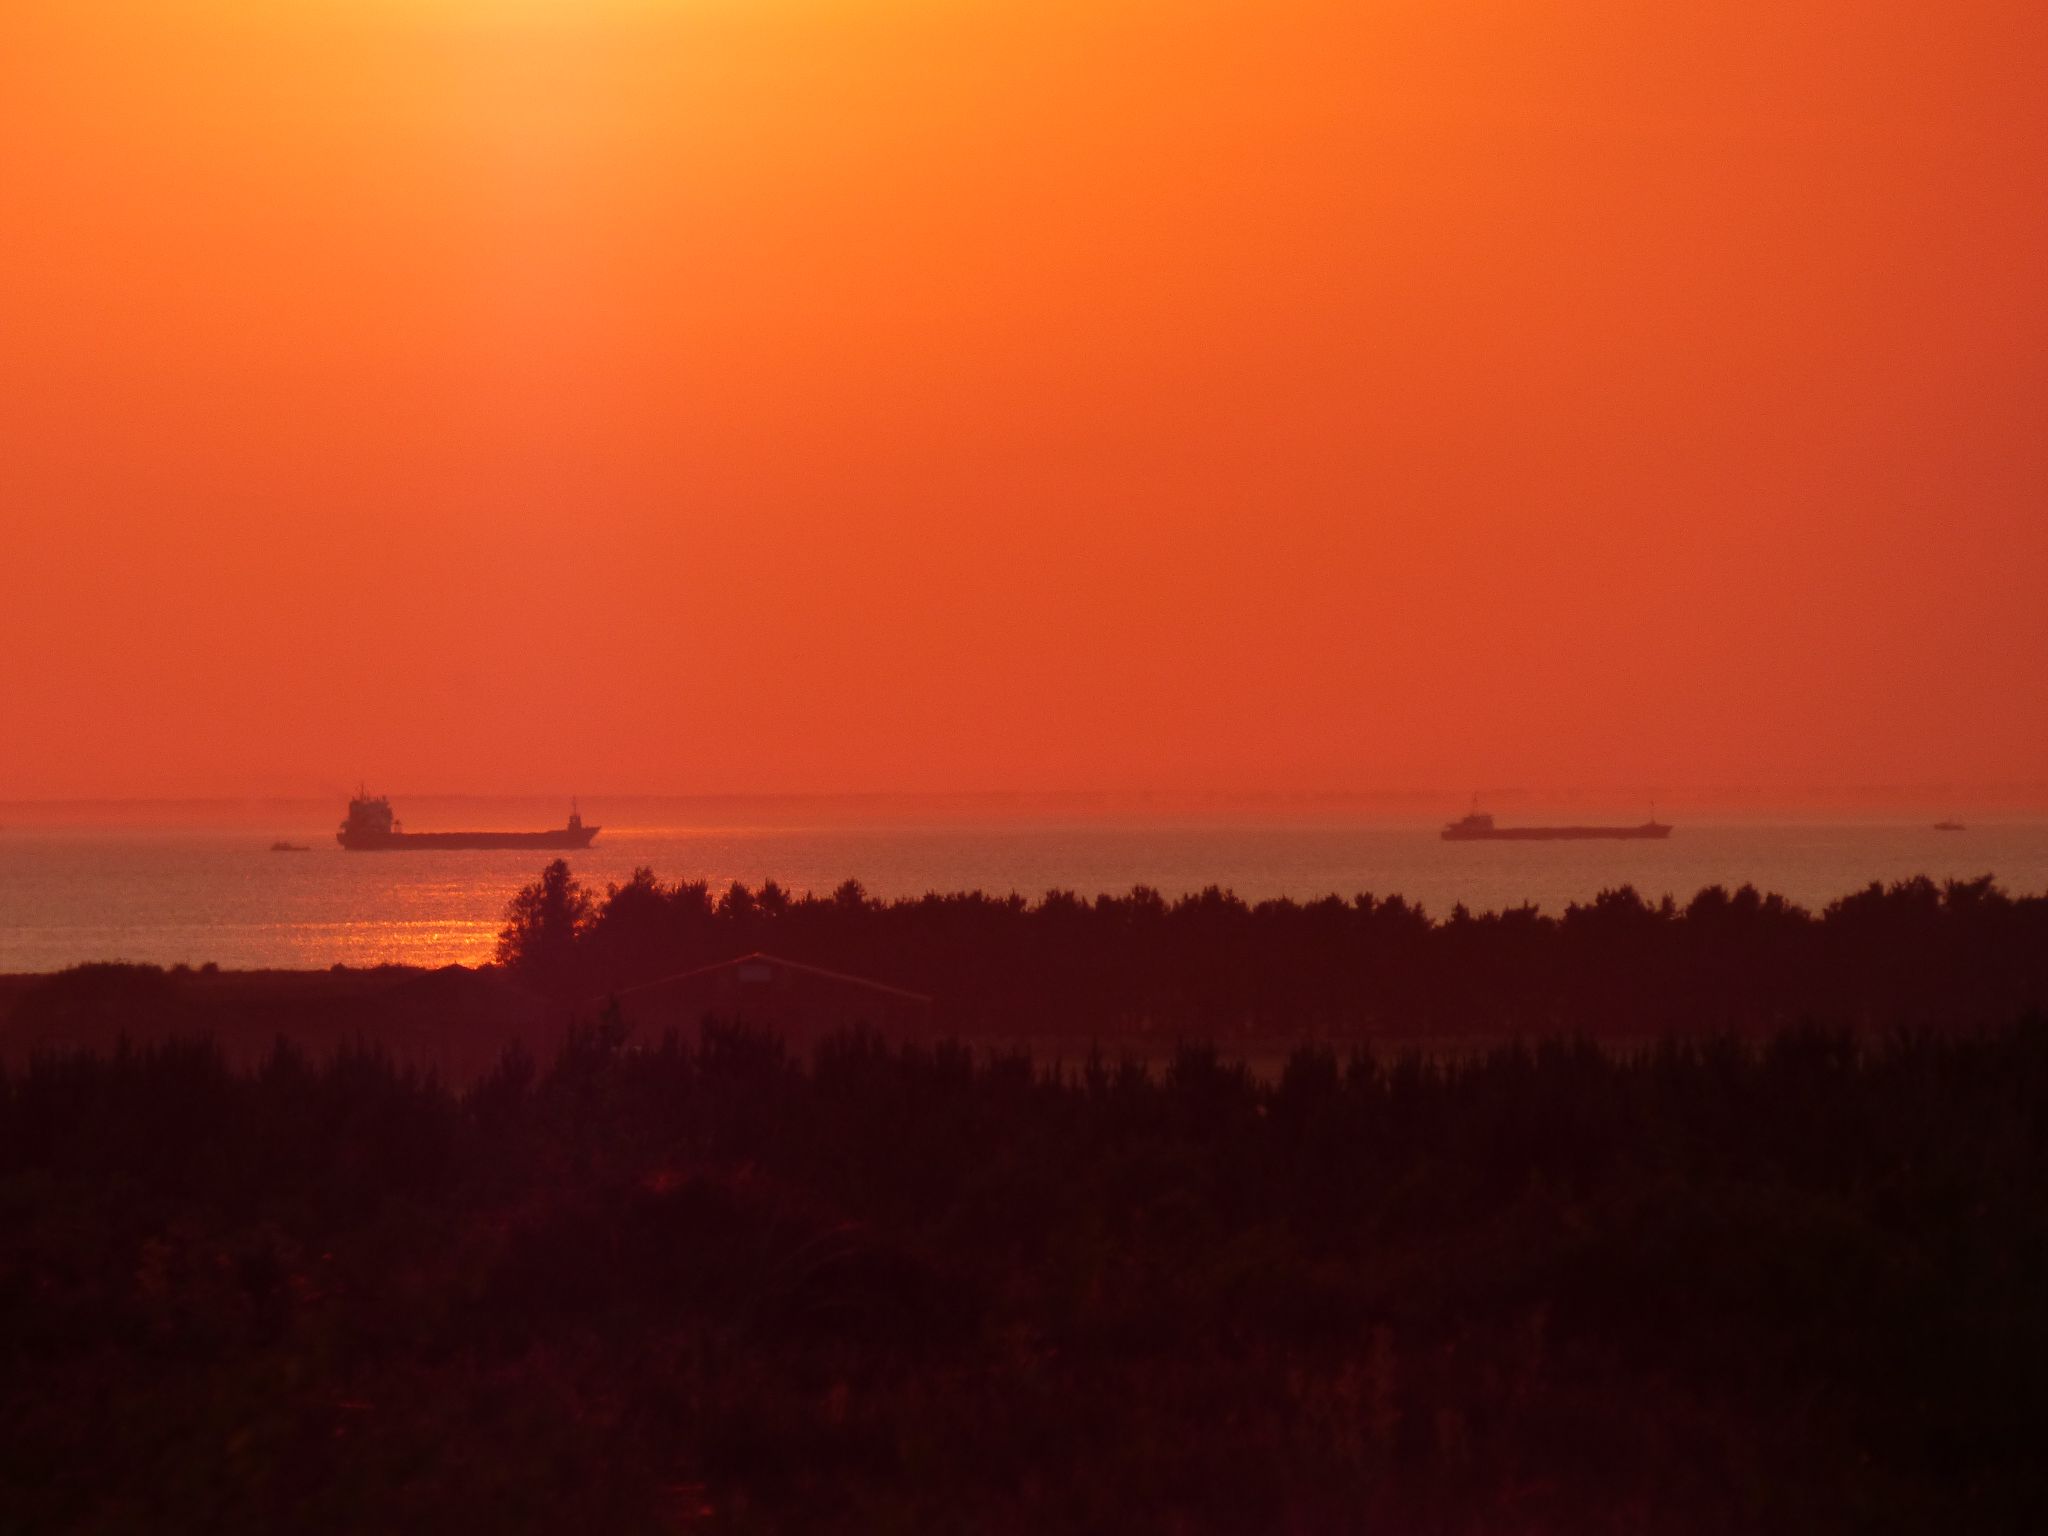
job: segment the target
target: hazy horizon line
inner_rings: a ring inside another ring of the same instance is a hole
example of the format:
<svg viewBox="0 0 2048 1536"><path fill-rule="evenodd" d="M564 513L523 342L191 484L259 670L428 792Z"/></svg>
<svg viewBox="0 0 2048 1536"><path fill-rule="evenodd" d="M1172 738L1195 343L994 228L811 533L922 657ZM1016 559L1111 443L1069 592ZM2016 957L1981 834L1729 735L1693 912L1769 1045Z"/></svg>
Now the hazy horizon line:
<svg viewBox="0 0 2048 1536"><path fill-rule="evenodd" d="M1998 814L2033 816L2048 814L2048 780L2012 783L1835 784L1792 787L1735 784L1644 787L1608 784L1298 790L1212 788L1165 790L1070 789L856 790L392 790L388 797L402 810L408 804L545 805L578 801L595 820L607 806L672 805L712 810L808 808L879 815L953 809L1028 816L1052 812L1137 815L1204 814L1249 811L1291 815L1344 810L1431 817L1461 812L1474 803L1494 811L1639 808L1668 819L1672 814ZM0 826L11 816L31 820L109 814L126 817L336 807L347 791L206 794L21 796L0 797Z"/></svg>

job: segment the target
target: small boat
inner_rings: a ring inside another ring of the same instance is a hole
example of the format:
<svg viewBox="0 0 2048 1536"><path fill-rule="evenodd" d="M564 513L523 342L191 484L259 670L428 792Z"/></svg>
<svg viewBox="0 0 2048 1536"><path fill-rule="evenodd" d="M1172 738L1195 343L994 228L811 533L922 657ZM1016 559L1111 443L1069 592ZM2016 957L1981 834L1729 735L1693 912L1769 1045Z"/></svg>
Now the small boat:
<svg viewBox="0 0 2048 1536"><path fill-rule="evenodd" d="M1966 826L1958 821L1950 819L1938 822L1933 825L1933 830L1944 832L1961 832L1966 830Z"/></svg>
<svg viewBox="0 0 2048 1536"><path fill-rule="evenodd" d="M310 846L291 843L287 841L277 841L272 843L269 851L278 853L287 852L310 852Z"/></svg>

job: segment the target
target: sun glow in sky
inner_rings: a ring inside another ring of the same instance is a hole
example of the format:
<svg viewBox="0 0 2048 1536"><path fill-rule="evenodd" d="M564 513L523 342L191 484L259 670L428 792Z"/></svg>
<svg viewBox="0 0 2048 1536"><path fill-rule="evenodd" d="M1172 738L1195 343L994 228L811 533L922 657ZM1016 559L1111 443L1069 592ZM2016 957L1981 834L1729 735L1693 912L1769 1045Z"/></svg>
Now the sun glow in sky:
<svg viewBox="0 0 2048 1536"><path fill-rule="evenodd" d="M0 30L0 527L8 554L0 630L0 795L317 793L360 775L403 790L1325 789L1486 784L2008 784L2048 778L2048 107L2048 28L2035 5L1736 0L1708 7L1279 0L1257 5L459 0L296 5L9 6Z"/></svg>

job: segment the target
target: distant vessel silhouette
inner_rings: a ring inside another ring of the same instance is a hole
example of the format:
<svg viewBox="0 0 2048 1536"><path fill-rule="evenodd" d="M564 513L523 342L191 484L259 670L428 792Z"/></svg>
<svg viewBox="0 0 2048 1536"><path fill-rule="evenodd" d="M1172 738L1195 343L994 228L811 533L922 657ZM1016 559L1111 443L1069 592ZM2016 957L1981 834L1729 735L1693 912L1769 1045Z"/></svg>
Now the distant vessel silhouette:
<svg viewBox="0 0 2048 1536"><path fill-rule="evenodd" d="M295 844L287 841L279 840L270 845L270 852L295 852L310 851L310 846Z"/></svg>
<svg viewBox="0 0 2048 1536"><path fill-rule="evenodd" d="M1965 825L1957 821L1951 819L1938 822L1933 825L1934 830L1946 832L1959 832L1967 830Z"/></svg>
<svg viewBox="0 0 2048 1536"><path fill-rule="evenodd" d="M1492 816L1475 810L1463 818L1446 824L1441 833L1442 840L1572 840L1595 839L1663 839L1669 837L1673 827L1654 820L1632 826L1590 826L1586 825L1509 827L1498 826Z"/></svg>
<svg viewBox="0 0 2048 1536"><path fill-rule="evenodd" d="M580 849L589 847L601 828L583 824L579 811L573 808L565 829L535 832L406 832L394 817L388 798L360 794L350 801L348 815L337 832L337 840L346 850L367 851L402 849L437 850L543 849Z"/></svg>

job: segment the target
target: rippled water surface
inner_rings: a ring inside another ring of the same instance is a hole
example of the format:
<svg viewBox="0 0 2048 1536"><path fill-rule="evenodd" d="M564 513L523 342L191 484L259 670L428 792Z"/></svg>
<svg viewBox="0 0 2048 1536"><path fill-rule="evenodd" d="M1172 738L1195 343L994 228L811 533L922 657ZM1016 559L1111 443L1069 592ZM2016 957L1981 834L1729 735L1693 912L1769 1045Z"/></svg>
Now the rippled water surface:
<svg viewBox="0 0 2048 1536"><path fill-rule="evenodd" d="M1983 823L1949 835L1914 824L1766 824L1685 820L1668 842L1443 843L1435 821L1241 825L1207 821L976 824L957 820L860 825L688 826L640 824L593 803L585 815L608 824L592 849L569 856L578 877L599 887L647 864L666 880L778 881L795 891L828 891L850 877L882 897L977 888L1035 896L1056 886L1091 894L1148 885L1171 896L1219 884L1247 898L1399 893L1440 914L1460 902L1479 910L1532 901L1553 912L1619 883L1684 899L1703 885L1752 883L1815 907L1874 880L1994 874L2012 892L2048 891L2048 822ZM335 846L327 807L308 807L260 821L247 814L171 827L14 825L0 831L0 972L44 971L92 960L217 963L230 968L469 962L488 960L508 897L552 856L542 852L347 853ZM524 809L493 818L413 815L413 827L549 825ZM270 853L275 837L310 844L306 853Z"/></svg>

